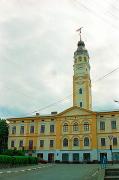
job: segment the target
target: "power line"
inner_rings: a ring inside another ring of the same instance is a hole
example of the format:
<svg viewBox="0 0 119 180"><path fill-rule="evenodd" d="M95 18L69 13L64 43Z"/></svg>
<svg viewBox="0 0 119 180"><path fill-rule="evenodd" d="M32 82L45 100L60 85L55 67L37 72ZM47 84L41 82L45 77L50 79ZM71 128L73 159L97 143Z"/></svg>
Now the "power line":
<svg viewBox="0 0 119 180"><path fill-rule="evenodd" d="M98 81L102 81L100 80L104 79L119 69L119 67L115 69L101 77L95 81L94 82L94 83Z"/></svg>
<svg viewBox="0 0 119 180"><path fill-rule="evenodd" d="M75 0L76 4L76 8L78 4L78 7L82 6L82 7L88 11L90 13L94 15L99 19L103 20L104 21L108 24L113 28L117 30L119 30L117 28L119 27L114 24L110 23L110 21L109 20L104 17L106 16L103 17L98 14L97 11L95 11L87 6L83 3L80 1L80 2L77 0Z"/></svg>
<svg viewBox="0 0 119 180"><path fill-rule="evenodd" d="M43 107L36 110L28 114L32 114L36 112L41 111L55 105L60 103L70 98L71 96L76 95L80 92L74 92L76 93L72 93L65 97L55 102ZM113 73L119 69L119 67L106 74L100 78L99 78L95 81L93 82L95 83L102 80L106 78Z"/></svg>

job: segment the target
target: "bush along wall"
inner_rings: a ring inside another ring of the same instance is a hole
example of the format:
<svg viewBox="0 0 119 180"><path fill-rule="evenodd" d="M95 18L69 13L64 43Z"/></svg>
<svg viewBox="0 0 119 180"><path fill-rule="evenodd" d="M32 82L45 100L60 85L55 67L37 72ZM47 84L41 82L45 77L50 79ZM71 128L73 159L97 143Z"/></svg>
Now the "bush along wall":
<svg viewBox="0 0 119 180"><path fill-rule="evenodd" d="M13 167L11 166L15 167L13 166L19 166L33 164L38 164L38 160L37 157L25 156L12 156L4 155L0 155L0 167Z"/></svg>

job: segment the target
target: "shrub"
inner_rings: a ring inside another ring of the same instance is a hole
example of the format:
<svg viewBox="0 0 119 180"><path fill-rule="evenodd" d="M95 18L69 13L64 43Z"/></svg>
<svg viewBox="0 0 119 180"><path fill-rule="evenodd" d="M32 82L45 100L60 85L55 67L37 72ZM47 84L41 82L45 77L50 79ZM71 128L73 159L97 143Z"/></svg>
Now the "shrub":
<svg viewBox="0 0 119 180"><path fill-rule="evenodd" d="M33 164L37 164L38 163L38 159L36 157L24 156L12 156L4 155L0 155L0 164L4 164L15 165L20 165Z"/></svg>

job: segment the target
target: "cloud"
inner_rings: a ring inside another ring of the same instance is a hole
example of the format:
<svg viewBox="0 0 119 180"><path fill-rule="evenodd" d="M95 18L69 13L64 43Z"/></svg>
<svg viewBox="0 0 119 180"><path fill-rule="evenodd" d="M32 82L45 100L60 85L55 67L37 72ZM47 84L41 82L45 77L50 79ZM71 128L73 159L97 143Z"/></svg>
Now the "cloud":
<svg viewBox="0 0 119 180"><path fill-rule="evenodd" d="M118 19L113 16L119 17L119 13L115 10L116 6L112 4L109 0L102 3L93 0L91 7L89 0L85 3L84 1L64 0L60 1L56 0L40 0L31 0L21 1L13 0L9 1L2 0L0 3L0 71L0 90L1 94L0 103L1 110L0 113L1 117L21 116L27 114L29 114L36 110L58 101L63 98L65 98L62 102L45 109L40 113L50 113L50 111L61 111L66 108L72 106L72 95L73 63L73 54L77 47L77 42L79 38L75 31L80 26L84 27L82 35L90 55L91 75L92 82L119 66L118 59L118 50L119 46L118 39L119 38L118 31ZM119 89L118 83L119 72L117 71L105 79L92 85L93 104L93 108L97 110L100 109L117 108L117 104L113 104L113 99L119 97L118 89ZM107 93L107 89L109 89L109 93Z"/></svg>

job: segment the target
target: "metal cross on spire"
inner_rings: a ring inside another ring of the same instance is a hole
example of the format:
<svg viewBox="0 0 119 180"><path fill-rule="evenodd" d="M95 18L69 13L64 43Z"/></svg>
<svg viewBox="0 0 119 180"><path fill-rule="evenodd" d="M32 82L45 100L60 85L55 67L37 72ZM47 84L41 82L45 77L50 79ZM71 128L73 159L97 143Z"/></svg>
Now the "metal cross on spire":
<svg viewBox="0 0 119 180"><path fill-rule="evenodd" d="M79 32L80 38L80 42L81 40L81 31L83 27L81 27L75 31Z"/></svg>

